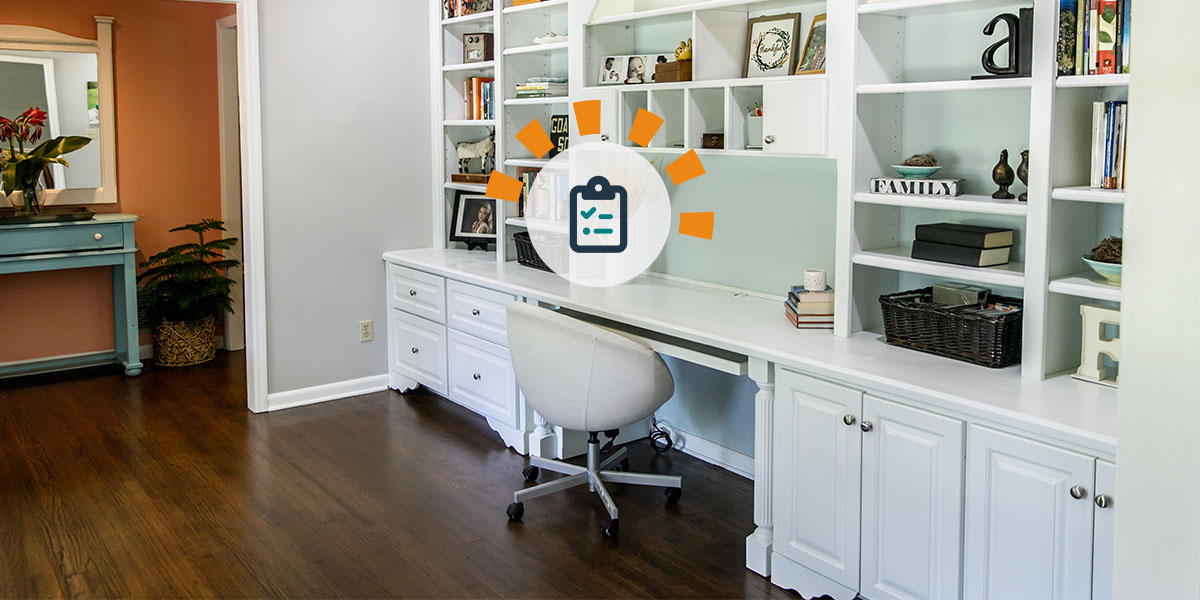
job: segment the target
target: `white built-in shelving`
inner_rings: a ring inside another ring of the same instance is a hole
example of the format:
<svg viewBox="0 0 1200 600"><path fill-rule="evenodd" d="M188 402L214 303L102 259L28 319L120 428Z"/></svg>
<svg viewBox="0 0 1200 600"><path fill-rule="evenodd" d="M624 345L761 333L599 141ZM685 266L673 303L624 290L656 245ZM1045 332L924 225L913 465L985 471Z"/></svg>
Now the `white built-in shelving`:
<svg viewBox="0 0 1200 600"><path fill-rule="evenodd" d="M994 199L989 196L979 195L962 195L954 197L914 196L860 192L854 195L854 201L858 203L886 205L891 206L1000 215L1023 216L1028 213L1028 204L1017 200Z"/></svg>
<svg viewBox="0 0 1200 600"><path fill-rule="evenodd" d="M1123 204L1125 200L1125 190L1117 190L1093 188L1089 186L1071 186L1069 187L1054 188L1051 195L1052 199L1057 200L1100 203L1109 204Z"/></svg>
<svg viewBox="0 0 1200 600"><path fill-rule="evenodd" d="M534 44L503 49L503 55L508 56L527 54L543 54L547 55L557 53L568 52L569 42L556 42L547 44Z"/></svg>
<svg viewBox="0 0 1200 600"><path fill-rule="evenodd" d="M1076 274L1052 280L1049 285L1049 290L1054 293L1069 295L1085 298L1115 302L1121 302L1121 286L1109 283L1093 272L1081 272Z"/></svg>
<svg viewBox="0 0 1200 600"><path fill-rule="evenodd" d="M1013 261L1005 265L985 268L975 268L911 258L911 244L874 250L857 252L853 258L854 264L881 268L931 276L1013 288L1023 288L1025 284L1024 263Z"/></svg>
<svg viewBox="0 0 1200 600"><path fill-rule="evenodd" d="M862 95L875 94L897 94L982 91L1006 89L1026 89L1031 87L1031 80L1026 77L971 80L923 81L886 83L860 84L857 89L858 94Z"/></svg>

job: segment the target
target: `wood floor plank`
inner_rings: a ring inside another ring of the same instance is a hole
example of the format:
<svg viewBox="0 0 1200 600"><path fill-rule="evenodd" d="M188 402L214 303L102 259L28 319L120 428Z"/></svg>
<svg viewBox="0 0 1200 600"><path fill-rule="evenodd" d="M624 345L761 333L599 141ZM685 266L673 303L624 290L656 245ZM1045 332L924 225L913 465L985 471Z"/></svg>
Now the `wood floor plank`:
<svg viewBox="0 0 1200 600"><path fill-rule="evenodd" d="M744 569L744 537L753 530L751 482L676 452L656 456L644 441L628 445L634 470L682 474L685 494L679 506L664 507L661 489L615 485L611 490L621 509L621 539L606 539L598 528L606 515L597 498L583 487L527 502L524 523L509 523L503 514L514 490L526 485L520 473L527 460L506 448L480 417L427 392L376 394L261 415L246 411L243 353L222 353L214 363L186 369L148 369L134 380L106 368L0 381L0 597L386 598L390 597L453 598L686 598L797 597Z"/></svg>

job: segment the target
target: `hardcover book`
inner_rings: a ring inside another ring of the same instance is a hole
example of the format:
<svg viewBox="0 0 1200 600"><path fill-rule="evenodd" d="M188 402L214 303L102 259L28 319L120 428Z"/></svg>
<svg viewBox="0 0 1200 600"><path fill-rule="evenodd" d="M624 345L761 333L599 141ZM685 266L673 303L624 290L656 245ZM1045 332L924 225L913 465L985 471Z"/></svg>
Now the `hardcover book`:
<svg viewBox="0 0 1200 600"><path fill-rule="evenodd" d="M925 179L891 178L880 177L870 179L870 192L878 194L907 195L914 195L944 197L953 197L963 194L963 179Z"/></svg>
<svg viewBox="0 0 1200 600"><path fill-rule="evenodd" d="M789 295L787 302L788 306L798 315L819 315L832 317L834 311L833 302L804 302L798 303Z"/></svg>
<svg viewBox="0 0 1200 600"><path fill-rule="evenodd" d="M918 240L913 243L911 258L975 267L987 267L1008 264L1011 246L1007 247L985 249L922 241Z"/></svg>
<svg viewBox="0 0 1200 600"><path fill-rule="evenodd" d="M953 245L969 248L980 249L989 249L1013 246L1014 240L1013 229L1007 229L951 223L919 224L915 230L915 238L919 241Z"/></svg>
<svg viewBox="0 0 1200 600"><path fill-rule="evenodd" d="M1078 9L1078 0L1060 0L1058 50L1058 75L1074 75L1076 60L1076 30L1077 24L1076 20Z"/></svg>
<svg viewBox="0 0 1200 600"><path fill-rule="evenodd" d="M1095 24L1096 26L1097 47L1096 74L1111 74L1116 72L1116 59L1115 46L1117 38L1117 6L1118 0L1098 0L1097 12L1098 20Z"/></svg>
<svg viewBox="0 0 1200 600"><path fill-rule="evenodd" d="M794 327L800 329L833 329L833 321L831 316L828 321L816 322L801 321L785 304L785 315Z"/></svg>
<svg viewBox="0 0 1200 600"><path fill-rule="evenodd" d="M827 285L824 291L809 291L802 285L791 286L789 293L789 297L794 298L796 302L804 303L813 302L832 302L834 298L834 291L832 287Z"/></svg>

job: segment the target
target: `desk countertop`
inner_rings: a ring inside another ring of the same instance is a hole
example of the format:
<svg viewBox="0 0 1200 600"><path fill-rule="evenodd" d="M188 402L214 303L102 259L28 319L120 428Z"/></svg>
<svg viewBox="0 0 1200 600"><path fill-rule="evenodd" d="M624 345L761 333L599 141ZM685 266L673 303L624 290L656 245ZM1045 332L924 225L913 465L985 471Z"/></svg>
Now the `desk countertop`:
<svg viewBox="0 0 1200 600"><path fill-rule="evenodd" d="M788 325L781 301L721 288L643 274L630 284L598 289L573 284L556 275L512 263L497 264L494 254L452 249L415 249L384 253L385 261L519 295L779 364L874 391L924 403L944 411L959 412L1080 446L1106 457L1115 457L1118 424L1116 389L1074 380L1066 373L1041 381L1021 379L1019 368L990 369L887 345L879 333L862 332L843 339L826 330L798 330Z"/></svg>

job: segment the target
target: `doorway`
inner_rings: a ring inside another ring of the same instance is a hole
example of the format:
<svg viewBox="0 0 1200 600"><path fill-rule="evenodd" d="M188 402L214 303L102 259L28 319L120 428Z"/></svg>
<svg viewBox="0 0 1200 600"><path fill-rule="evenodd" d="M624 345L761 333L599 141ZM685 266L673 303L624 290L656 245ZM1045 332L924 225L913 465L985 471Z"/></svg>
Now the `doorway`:
<svg viewBox="0 0 1200 600"><path fill-rule="evenodd" d="M216 24L218 72L218 96L221 200L222 216L229 236L238 238L239 243L228 252L227 256L244 264L242 216L242 194L238 68L237 14L219 19ZM227 275L236 281L232 311L224 313L223 328L223 349L227 351L239 351L245 348L245 299L243 269L236 269Z"/></svg>

